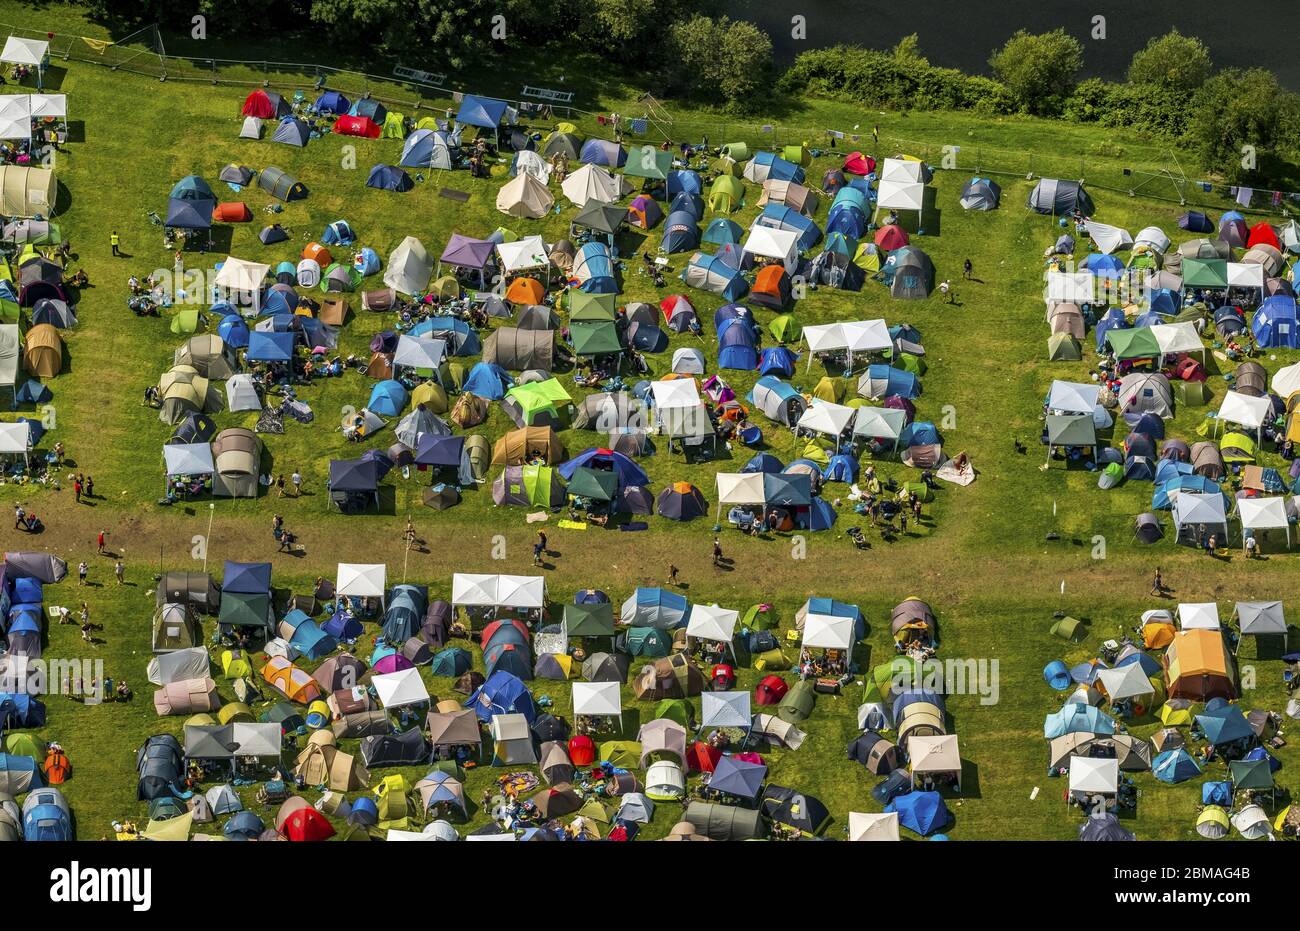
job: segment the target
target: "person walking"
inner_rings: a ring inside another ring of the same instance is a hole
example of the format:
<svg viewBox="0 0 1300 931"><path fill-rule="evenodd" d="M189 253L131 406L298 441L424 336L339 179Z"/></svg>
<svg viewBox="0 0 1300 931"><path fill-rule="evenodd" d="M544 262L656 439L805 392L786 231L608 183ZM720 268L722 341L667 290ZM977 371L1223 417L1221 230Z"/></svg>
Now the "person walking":
<svg viewBox="0 0 1300 931"><path fill-rule="evenodd" d="M543 553L549 555L548 544L548 538L544 530L539 529L537 533L538 539L538 543L540 546Z"/></svg>
<svg viewBox="0 0 1300 931"><path fill-rule="evenodd" d="M966 258L963 265L963 279L968 281L972 279L973 271L973 264L971 258Z"/></svg>
<svg viewBox="0 0 1300 931"><path fill-rule="evenodd" d="M1157 566L1154 572L1152 586L1150 594L1157 596L1163 596L1165 590L1160 567Z"/></svg>
<svg viewBox="0 0 1300 931"><path fill-rule="evenodd" d="M277 492L277 497L281 498L285 497L285 480L283 475L279 473L275 481L275 485Z"/></svg>
<svg viewBox="0 0 1300 931"><path fill-rule="evenodd" d="M78 567L79 586L84 586L87 584L88 568L88 564L83 560Z"/></svg>
<svg viewBox="0 0 1300 931"><path fill-rule="evenodd" d="M26 512L22 505L19 503L15 505L15 529L27 530L26 517Z"/></svg>
<svg viewBox="0 0 1300 931"><path fill-rule="evenodd" d="M101 529L97 538L97 553L102 556L105 552L106 538L107 533L106 529Z"/></svg>
<svg viewBox="0 0 1300 931"><path fill-rule="evenodd" d="M543 543L539 540L533 544L533 566L540 566L544 563L542 557L543 551Z"/></svg>
<svg viewBox="0 0 1300 931"><path fill-rule="evenodd" d="M939 291L944 297L943 304L955 304L955 294L951 288L950 281L946 279L939 284Z"/></svg>
<svg viewBox="0 0 1300 931"><path fill-rule="evenodd" d="M713 541L712 550L713 565L716 567L720 567L723 559L723 550L719 540L716 536Z"/></svg>
<svg viewBox="0 0 1300 931"><path fill-rule="evenodd" d="M110 234L110 243L113 257L122 257L122 254L120 250L120 238L117 231L113 230Z"/></svg>
<svg viewBox="0 0 1300 931"><path fill-rule="evenodd" d="M669 583L674 585L678 584L679 568L674 564L670 563L669 570L669 575L668 579Z"/></svg>
<svg viewBox="0 0 1300 931"><path fill-rule="evenodd" d="M94 499L94 484L93 477L87 475L84 484L84 494L87 499Z"/></svg>
<svg viewBox="0 0 1300 931"><path fill-rule="evenodd" d="M80 476L78 475L74 480L74 490L75 500L78 505L81 501L83 490L83 484Z"/></svg>
<svg viewBox="0 0 1300 931"><path fill-rule="evenodd" d="M295 467L290 479L294 489L294 498L301 497L302 490L303 478L299 468Z"/></svg>
<svg viewBox="0 0 1300 931"><path fill-rule="evenodd" d="M124 584L124 565L120 558L115 562L114 571L116 581L119 586Z"/></svg>

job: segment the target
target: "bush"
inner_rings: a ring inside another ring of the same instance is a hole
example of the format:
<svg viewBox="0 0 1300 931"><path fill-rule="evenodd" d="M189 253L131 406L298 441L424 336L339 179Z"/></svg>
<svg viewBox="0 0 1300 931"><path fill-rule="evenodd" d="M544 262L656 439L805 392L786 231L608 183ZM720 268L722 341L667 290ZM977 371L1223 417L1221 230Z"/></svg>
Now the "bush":
<svg viewBox="0 0 1300 931"><path fill-rule="evenodd" d="M1080 83L1073 93L1063 102L1061 114L1065 119L1083 123L1095 123L1108 127L1126 127L1180 137L1186 131L1191 93L1173 88L1110 83L1099 79L1090 79Z"/></svg>
<svg viewBox="0 0 1300 931"><path fill-rule="evenodd" d="M1258 160L1267 154L1272 155L1293 140L1294 131L1286 125L1288 116L1296 113L1296 97L1283 92L1273 74L1265 69L1227 69L1206 81L1192 99L1187 132L1197 148L1204 166L1232 182L1256 182L1262 178L1258 168ZM1243 152L1245 146L1253 147L1256 164L1250 164Z"/></svg>
<svg viewBox="0 0 1300 931"><path fill-rule="evenodd" d="M1078 71L1082 66L1082 48L1077 40L1059 28L1049 33L1031 34L1023 30L1018 31L988 60L994 73L1010 91L1022 109L1032 114L1049 115L1059 112L1063 101L1073 91Z"/></svg>
<svg viewBox="0 0 1300 931"><path fill-rule="evenodd" d="M772 63L772 45L768 36L751 23L723 17L715 21L707 16L698 15L672 25L670 32L670 57L678 63L669 77L670 85L681 95L703 101L723 104L731 109L742 110L758 108L770 103L761 92L768 86Z"/></svg>
<svg viewBox="0 0 1300 931"><path fill-rule="evenodd" d="M1210 76L1212 65L1209 51L1199 38L1182 35L1176 27L1163 36L1151 39L1145 48L1133 56L1128 73L1128 79L1131 84L1152 85L1188 92L1199 88Z"/></svg>

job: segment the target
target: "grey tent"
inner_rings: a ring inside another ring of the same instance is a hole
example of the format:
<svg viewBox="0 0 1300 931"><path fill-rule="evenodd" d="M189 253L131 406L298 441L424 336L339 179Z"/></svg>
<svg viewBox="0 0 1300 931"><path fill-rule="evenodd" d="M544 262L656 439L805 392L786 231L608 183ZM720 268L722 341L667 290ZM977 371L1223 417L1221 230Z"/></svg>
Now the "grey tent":
<svg viewBox="0 0 1300 931"><path fill-rule="evenodd" d="M137 800L148 801L162 797L169 797L175 794L172 786L183 774L183 751L178 739L168 733L149 737L136 754L137 779Z"/></svg>
<svg viewBox="0 0 1300 931"><path fill-rule="evenodd" d="M555 352L555 332L550 330L526 330L515 327L503 326L493 331L483 342L482 361L500 366L510 371L521 371L534 368L549 371L553 368Z"/></svg>
<svg viewBox="0 0 1300 931"><path fill-rule="evenodd" d="M183 603L166 603L156 610L153 622L152 649L156 653L161 653L182 650L199 645L201 640L197 616L190 605Z"/></svg>
<svg viewBox="0 0 1300 931"><path fill-rule="evenodd" d="M1156 542L1163 537L1163 530L1156 515L1150 512L1145 512L1137 517L1135 521L1135 538L1142 543L1151 544Z"/></svg>
<svg viewBox="0 0 1300 931"><path fill-rule="evenodd" d="M1118 395L1120 413L1132 423L1144 414L1151 413L1165 419L1173 418L1173 403L1171 387L1168 379L1165 375L1157 373L1131 373L1121 380Z"/></svg>
<svg viewBox="0 0 1300 931"><path fill-rule="evenodd" d="M897 746L874 731L866 731L853 740L848 746L847 751L848 758L863 765L874 775L885 776L900 766L900 756Z"/></svg>
<svg viewBox="0 0 1300 931"><path fill-rule="evenodd" d="M1215 443L1208 441L1201 441L1191 446L1190 459L1194 473L1216 481L1221 480L1226 473L1226 468L1221 451Z"/></svg>
<svg viewBox="0 0 1300 931"><path fill-rule="evenodd" d="M1029 196L1027 206L1039 213L1056 215L1071 214L1076 210L1085 215L1090 215L1094 209L1093 203L1081 182L1041 178Z"/></svg>
<svg viewBox="0 0 1300 931"><path fill-rule="evenodd" d="M688 806L683 819L695 827L696 832L715 841L741 841L759 839L765 836L765 828L760 811L729 805L695 801Z"/></svg>
<svg viewBox="0 0 1300 931"><path fill-rule="evenodd" d="M67 564L62 558L48 553L23 551L5 553L4 576L10 580L18 578L34 578L45 584L54 584L63 580L67 572Z"/></svg>
<svg viewBox="0 0 1300 931"><path fill-rule="evenodd" d="M273 133L272 141L299 147L305 147L311 135L311 128L305 121L290 117L281 121Z"/></svg>
<svg viewBox="0 0 1300 931"><path fill-rule="evenodd" d="M923 299L928 297L933 285L934 273L933 265L928 255L915 246L905 246L895 253L897 259L894 265L891 296L898 299Z"/></svg>
<svg viewBox="0 0 1300 931"><path fill-rule="evenodd" d="M262 444L260 439L253 431L243 428L230 428L217 435L212 444L213 459L216 469L213 479L213 496L255 498L258 493Z"/></svg>
<svg viewBox="0 0 1300 931"><path fill-rule="evenodd" d="M964 186L960 199L961 206L965 209L986 211L996 209L999 204L1001 192L1000 186L991 180L980 178L973 178Z"/></svg>
<svg viewBox="0 0 1300 931"><path fill-rule="evenodd" d="M231 184L246 185L250 183L255 173L250 168L233 163L230 163L223 168L219 175L219 180Z"/></svg>
<svg viewBox="0 0 1300 931"><path fill-rule="evenodd" d="M307 196L307 191L304 185L278 167L268 166L258 176L258 186L275 198L287 202L297 200Z"/></svg>
<svg viewBox="0 0 1300 931"><path fill-rule="evenodd" d="M160 606L169 603L187 603L197 611L206 614L215 614L220 603L220 589L208 573L177 571L168 571L158 583L156 591L156 605Z"/></svg>
<svg viewBox="0 0 1300 931"><path fill-rule="evenodd" d="M1267 635L1282 635L1284 650L1286 649L1288 626L1281 601L1247 601L1236 603L1234 617L1239 623L1241 634L1254 636Z"/></svg>
<svg viewBox="0 0 1300 931"><path fill-rule="evenodd" d="M1046 418L1048 458L1050 460L1053 450L1059 447L1088 447L1095 446L1097 442L1095 423L1092 414L1071 414L1067 415L1049 414Z"/></svg>

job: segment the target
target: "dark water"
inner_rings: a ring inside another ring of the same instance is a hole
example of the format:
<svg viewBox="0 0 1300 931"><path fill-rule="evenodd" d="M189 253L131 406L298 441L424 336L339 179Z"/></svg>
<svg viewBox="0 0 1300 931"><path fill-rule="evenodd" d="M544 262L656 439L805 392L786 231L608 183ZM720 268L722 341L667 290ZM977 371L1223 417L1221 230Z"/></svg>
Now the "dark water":
<svg viewBox="0 0 1300 931"><path fill-rule="evenodd" d="M1123 80L1132 55L1150 40L1176 26L1184 35L1196 35L1207 45L1217 67L1262 67L1273 71L1287 88L1300 91L1300 56L1295 55L1295 43L1300 31L1300 10L1288 3L1266 4L1254 13L1249 5L1221 2L1119 2L1104 0L1064 3L1021 0L800 0L778 3L757 0L723 0L726 14L755 22L772 36L778 61L784 65L803 50L845 43L886 50L911 33L918 33L921 51L934 64L986 75L990 53L1020 27L1035 33L1062 27L1082 43L1084 51L1083 76ZM807 19L806 42L791 39L791 18L798 13ZM1105 16L1106 39L1092 39L1092 17Z"/></svg>

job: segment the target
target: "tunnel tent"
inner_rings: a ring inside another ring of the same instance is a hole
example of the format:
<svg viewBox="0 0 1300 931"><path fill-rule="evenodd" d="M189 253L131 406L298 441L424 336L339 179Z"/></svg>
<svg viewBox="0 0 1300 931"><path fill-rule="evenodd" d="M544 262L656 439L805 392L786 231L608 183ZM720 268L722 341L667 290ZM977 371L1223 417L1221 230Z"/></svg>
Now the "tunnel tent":
<svg viewBox="0 0 1300 931"><path fill-rule="evenodd" d="M17 165L0 165L0 214L7 219L31 218L37 215L48 218L54 211L57 187L54 172L46 168Z"/></svg>
<svg viewBox="0 0 1300 931"><path fill-rule="evenodd" d="M1076 210L1085 216L1090 216L1096 209L1082 182L1042 178L1037 183L1029 196L1027 206L1039 214L1064 215L1071 214Z"/></svg>
<svg viewBox="0 0 1300 931"><path fill-rule="evenodd" d="M29 374L38 378L49 378L58 375L62 369L64 344L57 328L49 324L34 325L27 333L24 344L23 359L24 367Z"/></svg>

